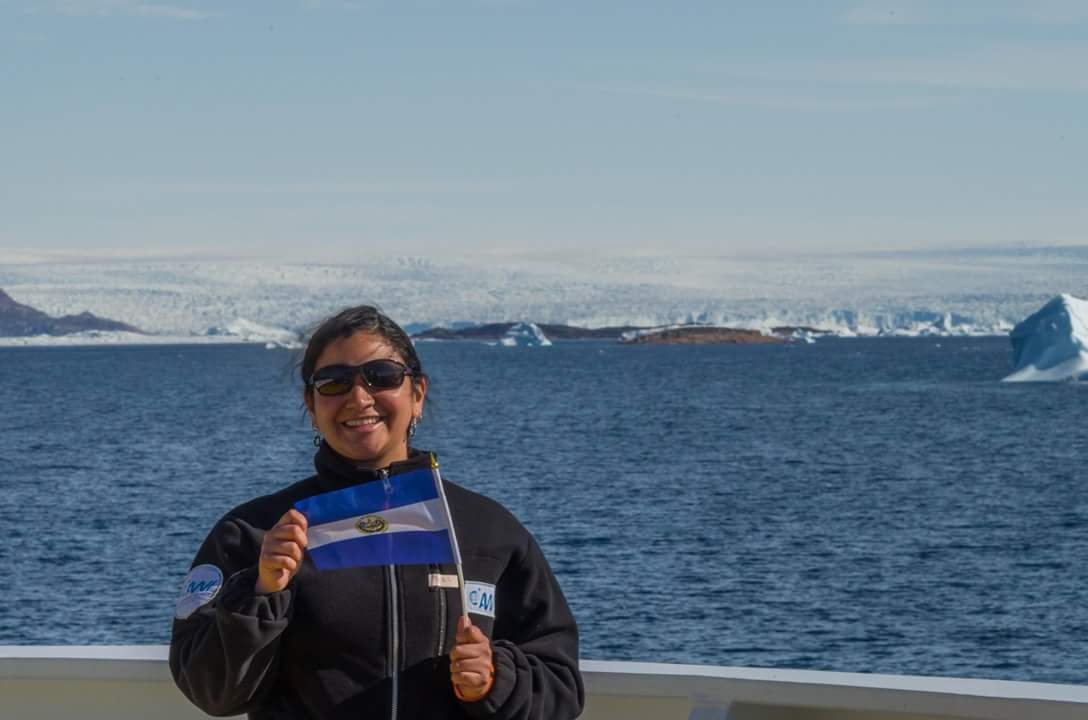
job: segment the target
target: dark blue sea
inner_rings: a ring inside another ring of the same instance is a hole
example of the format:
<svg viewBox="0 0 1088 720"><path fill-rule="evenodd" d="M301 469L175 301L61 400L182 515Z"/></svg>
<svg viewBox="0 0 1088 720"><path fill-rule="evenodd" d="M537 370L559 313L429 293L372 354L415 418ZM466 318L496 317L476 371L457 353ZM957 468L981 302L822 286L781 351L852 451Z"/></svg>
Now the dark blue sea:
<svg viewBox="0 0 1088 720"><path fill-rule="evenodd" d="M419 345L433 382L429 412L416 443L439 454L446 477L504 502L534 532L547 553L581 625L584 658L1000 678L1088 683L1088 384L1000 384L1010 368L1011 348L1003 338L825 340L812 345L647 347L581 341L528 350L449 342ZM290 352L251 346L0 348L0 565L2 569L1 644L166 644L175 600L196 547L219 516L238 503L311 474L313 448Z"/></svg>

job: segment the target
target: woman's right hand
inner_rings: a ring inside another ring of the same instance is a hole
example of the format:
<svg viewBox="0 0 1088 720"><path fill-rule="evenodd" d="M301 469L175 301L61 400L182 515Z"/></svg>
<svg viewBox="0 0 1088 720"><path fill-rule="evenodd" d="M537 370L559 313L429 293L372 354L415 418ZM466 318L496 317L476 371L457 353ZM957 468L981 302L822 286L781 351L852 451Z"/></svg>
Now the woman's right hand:
<svg viewBox="0 0 1088 720"><path fill-rule="evenodd" d="M302 565L303 552L308 543L307 534L308 523L305 516L295 509L290 509L282 516L274 527L266 533L262 542L259 563L259 576L254 590L260 594L266 594L283 591Z"/></svg>

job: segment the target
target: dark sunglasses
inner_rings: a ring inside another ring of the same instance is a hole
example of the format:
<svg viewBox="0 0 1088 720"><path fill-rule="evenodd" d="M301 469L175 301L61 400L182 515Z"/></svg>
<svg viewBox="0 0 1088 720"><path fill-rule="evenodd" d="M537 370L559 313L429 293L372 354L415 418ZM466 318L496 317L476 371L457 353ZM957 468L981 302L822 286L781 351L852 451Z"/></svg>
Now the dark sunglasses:
<svg viewBox="0 0 1088 720"><path fill-rule="evenodd" d="M354 385L355 377L360 377L369 391L380 391L394 389L400 387L406 375L413 375L411 369L399 362L389 359L375 359L356 366L346 365L331 365L316 370L311 377L309 384L319 394L325 396L335 396L347 394Z"/></svg>

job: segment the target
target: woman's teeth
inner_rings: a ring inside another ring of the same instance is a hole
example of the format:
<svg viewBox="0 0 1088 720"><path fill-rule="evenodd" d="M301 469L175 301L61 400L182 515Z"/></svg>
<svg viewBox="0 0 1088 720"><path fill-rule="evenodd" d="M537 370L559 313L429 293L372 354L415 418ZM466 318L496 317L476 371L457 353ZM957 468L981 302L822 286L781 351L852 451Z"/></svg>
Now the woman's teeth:
<svg viewBox="0 0 1088 720"><path fill-rule="evenodd" d="M377 424L381 419L377 417L371 417L369 418L355 419L349 420L344 423L347 427L357 427Z"/></svg>

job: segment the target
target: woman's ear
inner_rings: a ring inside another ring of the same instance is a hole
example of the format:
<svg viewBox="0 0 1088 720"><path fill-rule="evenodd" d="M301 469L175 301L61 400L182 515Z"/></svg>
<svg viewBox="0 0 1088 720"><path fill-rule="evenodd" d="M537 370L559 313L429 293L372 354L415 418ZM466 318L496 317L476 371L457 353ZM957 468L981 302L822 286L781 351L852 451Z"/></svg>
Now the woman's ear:
<svg viewBox="0 0 1088 720"><path fill-rule="evenodd" d="M413 395L414 415L419 417L422 413L424 400L426 395L427 387L427 377L420 377L418 381L413 383L412 391Z"/></svg>
<svg viewBox="0 0 1088 720"><path fill-rule="evenodd" d="M312 393L307 390L304 390L304 403L312 424L315 422L314 415L314 402Z"/></svg>

